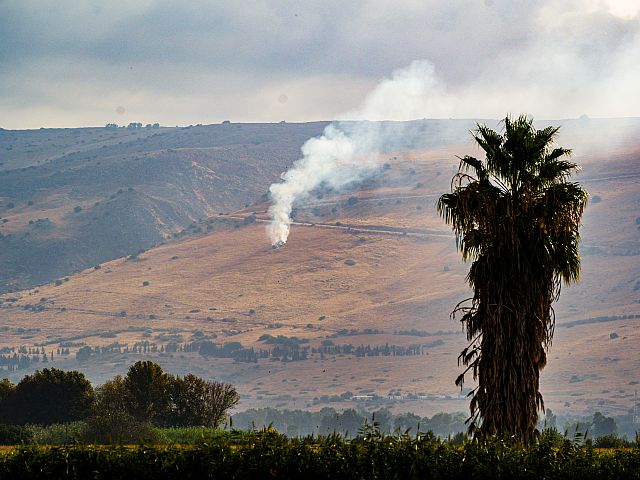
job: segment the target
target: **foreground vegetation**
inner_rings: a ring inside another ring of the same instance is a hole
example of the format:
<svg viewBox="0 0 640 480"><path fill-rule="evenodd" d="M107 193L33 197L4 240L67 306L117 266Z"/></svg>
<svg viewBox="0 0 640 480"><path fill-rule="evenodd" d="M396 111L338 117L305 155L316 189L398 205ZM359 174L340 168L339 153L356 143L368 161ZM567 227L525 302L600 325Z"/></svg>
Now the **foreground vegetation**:
<svg viewBox="0 0 640 480"><path fill-rule="evenodd" d="M539 441L526 448L511 445L507 442L494 438L484 442L466 440L460 444L442 441L427 433L413 438L406 435L386 436L379 434L375 428L365 428L356 439L348 441L339 436L289 438L269 429L258 432L228 432L206 438L194 445L114 446L79 445L51 446L22 446L0 452L0 478L64 478L75 479L98 478L155 478L266 478L419 479L429 478L522 479L536 478L555 479L640 479L640 449L601 450L552 435L543 435Z"/></svg>
<svg viewBox="0 0 640 480"><path fill-rule="evenodd" d="M200 426L215 428L225 420L227 410L239 402L239 396L233 385L205 380L191 374L181 377L166 374L159 365L149 361L140 361L132 365L125 377L117 376L95 390L81 372L55 369L45 369L26 376L15 386L7 380L0 381L0 444L24 443L38 441L39 437L64 438L98 443L156 441L155 427L177 427ZM59 443L45 440L41 443Z"/></svg>

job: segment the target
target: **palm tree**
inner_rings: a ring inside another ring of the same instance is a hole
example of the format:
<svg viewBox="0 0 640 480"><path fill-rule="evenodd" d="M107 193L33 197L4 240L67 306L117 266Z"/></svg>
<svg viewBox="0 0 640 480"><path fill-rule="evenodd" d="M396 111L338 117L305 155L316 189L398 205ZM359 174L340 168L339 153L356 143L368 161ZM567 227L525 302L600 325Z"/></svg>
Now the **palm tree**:
<svg viewBox="0 0 640 480"><path fill-rule="evenodd" d="M473 136L486 155L484 161L468 156L460 158L460 166L452 181L452 193L443 194L436 205L439 213L453 228L463 259L473 261L466 279L473 290L473 297L458 304L452 314L453 318L459 317L465 328L469 343L457 360L467 367L455 382L462 388L466 372L471 371L478 387L471 391L469 430L481 436L497 434L510 436L523 443L529 443L535 432L539 408L545 409L539 389L539 373L546 363L546 352L552 341L555 319L552 303L558 299L562 280L567 284L577 281L580 269L579 244L579 224L588 195L578 184L567 181L579 166L567 160L571 150L552 146L559 127L535 130L532 119L522 115L515 120L505 117L503 134L478 124Z"/></svg>

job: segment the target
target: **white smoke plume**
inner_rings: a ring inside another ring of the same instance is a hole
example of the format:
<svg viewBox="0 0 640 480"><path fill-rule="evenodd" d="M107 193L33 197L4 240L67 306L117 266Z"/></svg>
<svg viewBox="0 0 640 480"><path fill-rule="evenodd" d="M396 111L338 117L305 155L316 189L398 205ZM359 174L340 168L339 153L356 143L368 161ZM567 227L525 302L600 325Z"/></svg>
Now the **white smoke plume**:
<svg viewBox="0 0 640 480"><path fill-rule="evenodd" d="M361 108L344 116L346 118L363 120L356 122L335 122L326 127L322 135L308 140L301 148L302 156L290 169L281 175L283 182L272 184L269 190L273 203L269 210L272 220L267 229L273 246L285 245L288 238L291 222L291 213L295 202L303 200L315 189L323 184L338 190L354 182L363 180L378 170L380 162L378 153L385 150L385 145L402 135L402 124L388 125L366 120L410 120L429 113L429 102L442 93L442 87L435 75L432 63L419 59L406 68L394 71L390 79L383 80L366 98Z"/></svg>

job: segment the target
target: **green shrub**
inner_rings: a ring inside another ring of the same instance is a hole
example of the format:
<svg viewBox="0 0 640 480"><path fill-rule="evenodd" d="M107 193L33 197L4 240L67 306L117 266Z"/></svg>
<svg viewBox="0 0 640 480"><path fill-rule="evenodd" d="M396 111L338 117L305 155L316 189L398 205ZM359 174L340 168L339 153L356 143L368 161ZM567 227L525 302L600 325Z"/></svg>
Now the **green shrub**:
<svg viewBox="0 0 640 480"><path fill-rule="evenodd" d="M597 448L628 448L633 446L633 443L626 440L615 435L611 434L598 437L593 441L593 446Z"/></svg>
<svg viewBox="0 0 640 480"><path fill-rule="evenodd" d="M28 428L23 426L13 425L0 424L0 445L15 445L23 443L29 443L31 440L31 433Z"/></svg>
<svg viewBox="0 0 640 480"><path fill-rule="evenodd" d="M29 433L30 442L42 445L57 445L77 442L81 440L82 432L84 426L84 422L68 422L70 423L55 424L43 426L31 425L26 425L25 430Z"/></svg>
<svg viewBox="0 0 640 480"><path fill-rule="evenodd" d="M565 444L569 440L564 435L554 428L546 428L542 430L542 431L538 440L540 444L546 444L554 448L559 448Z"/></svg>
<svg viewBox="0 0 640 480"><path fill-rule="evenodd" d="M224 438L229 436L229 432L221 430L204 427L166 427L154 429L158 435L168 443L181 444L183 445L205 443L210 442L216 439Z"/></svg>
<svg viewBox="0 0 640 480"><path fill-rule="evenodd" d="M131 416L125 412L119 412L104 415L98 414L88 419L81 431L79 436L81 440L88 443L103 444L134 444L143 442L148 443L165 443L166 439L163 436L161 431L153 428L151 424L136 420Z"/></svg>

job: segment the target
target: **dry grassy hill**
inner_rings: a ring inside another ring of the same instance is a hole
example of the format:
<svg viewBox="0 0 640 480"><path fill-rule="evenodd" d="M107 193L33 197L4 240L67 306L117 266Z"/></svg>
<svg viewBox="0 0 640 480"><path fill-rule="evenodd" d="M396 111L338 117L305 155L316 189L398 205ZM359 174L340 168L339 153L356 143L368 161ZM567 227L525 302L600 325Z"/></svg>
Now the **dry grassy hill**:
<svg viewBox="0 0 640 480"><path fill-rule="evenodd" d="M437 217L433 207L437 196L446 189L456 165L454 154L476 153L471 145L389 152L389 168L382 177L340 195L321 195L301 207L288 244L280 250L271 249L264 229L266 203L258 203L220 215L216 213L193 224L184 235L135 256L108 261L57 282L0 297L0 344L6 357L22 349L40 360L23 369L3 373L15 379L42 365L43 350L49 366L82 369L96 383L122 372L136 359L152 358L174 373L190 372L235 383L242 394L241 408L260 406L316 408L353 405L352 395L365 396L365 404L385 405L396 411L414 411L425 415L444 410L466 410L467 401L452 384L458 370L456 356L466 341L458 325L448 315L453 306L468 295L464 280L468 267L461 263L449 230ZM584 219L582 283L566 289L557 310L558 324L548 366L543 375L543 391L547 405L557 412L585 412L597 409L610 414L623 414L630 408L640 369L638 324L640 236L636 219L640 205L638 147L623 141L612 150L610 157L579 155L585 167L581 177L593 197ZM193 344L209 346L208 356L194 351ZM306 359L294 358L294 351L305 351ZM221 352L225 343L236 351Z"/></svg>
<svg viewBox="0 0 640 480"><path fill-rule="evenodd" d="M270 183L297 158L300 146L309 137L320 133L326 122L304 124L231 124L168 128L106 128L44 129L32 131L0 131L0 292L19 290L50 281L105 261L146 249L179 234L194 221L221 211L239 208L260 198Z"/></svg>

